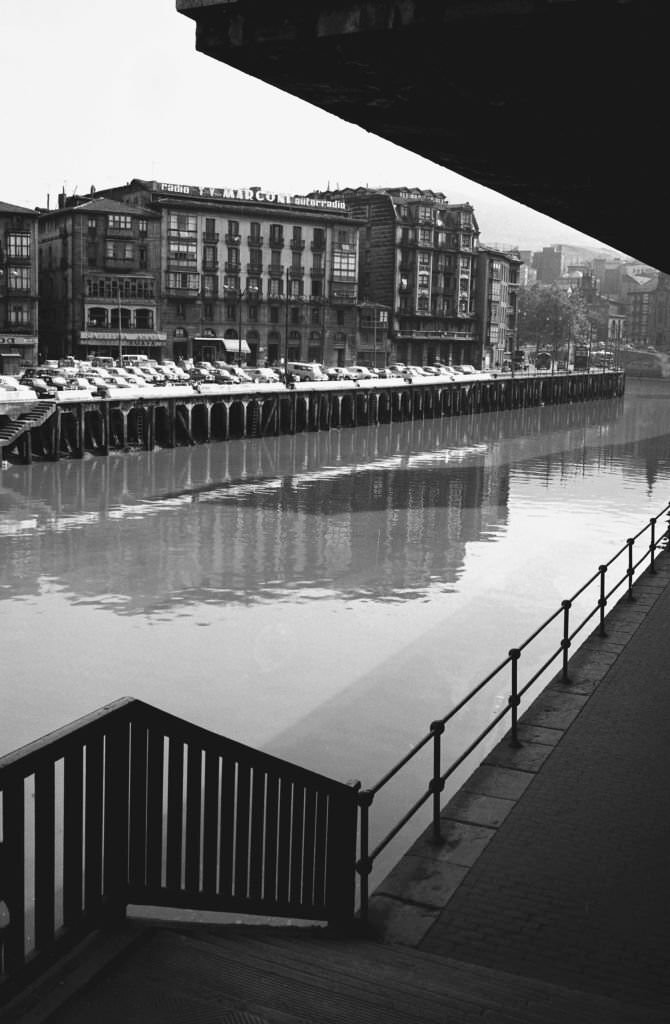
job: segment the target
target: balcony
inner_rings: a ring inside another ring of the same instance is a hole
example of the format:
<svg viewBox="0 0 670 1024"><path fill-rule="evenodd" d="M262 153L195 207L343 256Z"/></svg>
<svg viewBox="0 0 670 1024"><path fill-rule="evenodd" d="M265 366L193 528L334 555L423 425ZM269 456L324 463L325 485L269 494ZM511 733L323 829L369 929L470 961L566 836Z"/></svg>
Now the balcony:
<svg viewBox="0 0 670 1024"><path fill-rule="evenodd" d="M239 275L241 271L241 264L238 262L225 261L225 273L230 274Z"/></svg>
<svg viewBox="0 0 670 1024"><path fill-rule="evenodd" d="M216 244L219 242L220 236L218 232L205 232L203 236L203 244Z"/></svg>
<svg viewBox="0 0 670 1024"><path fill-rule="evenodd" d="M284 271L283 265L273 265L271 264L268 268L268 273L271 278L279 278L283 277Z"/></svg>
<svg viewBox="0 0 670 1024"><path fill-rule="evenodd" d="M316 268L312 267L310 271L311 277L314 279L323 279L325 276L325 268Z"/></svg>
<svg viewBox="0 0 670 1024"><path fill-rule="evenodd" d="M241 241L241 236L238 234L231 234L227 233L225 236L225 240L226 244L230 246L235 245L240 245Z"/></svg>
<svg viewBox="0 0 670 1024"><path fill-rule="evenodd" d="M218 260L212 261L203 262L202 267L203 272L216 272L219 268L219 264Z"/></svg>
<svg viewBox="0 0 670 1024"><path fill-rule="evenodd" d="M247 242L249 247L261 247L264 243L264 239L262 235L249 235L247 238Z"/></svg>
<svg viewBox="0 0 670 1024"><path fill-rule="evenodd" d="M291 250L296 251L300 251L304 250L305 246L305 241L301 239L292 238L290 244Z"/></svg>
<svg viewBox="0 0 670 1024"><path fill-rule="evenodd" d="M185 229L169 228L167 234L168 240L182 240L190 242L197 243L197 230L190 231Z"/></svg>
<svg viewBox="0 0 670 1024"><path fill-rule="evenodd" d="M249 263L246 267L247 273L253 276L258 276L262 274L263 270L263 264Z"/></svg>
<svg viewBox="0 0 670 1024"><path fill-rule="evenodd" d="M269 240L269 244L271 248L284 248L284 235L271 235Z"/></svg>
<svg viewBox="0 0 670 1024"><path fill-rule="evenodd" d="M312 252L324 252L326 247L325 239L321 240L312 240L310 248Z"/></svg>
<svg viewBox="0 0 670 1024"><path fill-rule="evenodd" d="M296 267L292 266L288 268L288 274L290 278L300 278L304 277L305 270L304 266Z"/></svg>
<svg viewBox="0 0 670 1024"><path fill-rule="evenodd" d="M4 333L17 335L32 334L36 325L31 321L24 320L20 322L6 322L2 329Z"/></svg>

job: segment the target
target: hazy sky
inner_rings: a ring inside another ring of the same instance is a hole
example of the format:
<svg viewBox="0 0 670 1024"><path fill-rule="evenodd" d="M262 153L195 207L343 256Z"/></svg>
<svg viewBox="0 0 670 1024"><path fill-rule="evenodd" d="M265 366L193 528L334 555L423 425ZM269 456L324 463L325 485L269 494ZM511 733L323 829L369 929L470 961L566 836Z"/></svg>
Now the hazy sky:
<svg viewBox="0 0 670 1024"><path fill-rule="evenodd" d="M0 0L0 59L6 91L3 113L4 158L0 178L0 200L28 207L52 204L63 187L68 194L121 184L135 177L214 187L257 185L298 194L329 186L404 185L442 190L450 201L473 203L483 240L532 247L555 243L596 245L600 243L479 185L196 52L194 22L177 13L172 0Z"/></svg>

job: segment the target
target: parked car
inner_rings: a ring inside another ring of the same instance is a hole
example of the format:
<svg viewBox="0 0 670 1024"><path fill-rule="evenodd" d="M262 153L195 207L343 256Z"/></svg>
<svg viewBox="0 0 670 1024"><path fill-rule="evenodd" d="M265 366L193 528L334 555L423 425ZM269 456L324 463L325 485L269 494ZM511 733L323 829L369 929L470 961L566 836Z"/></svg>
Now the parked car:
<svg viewBox="0 0 670 1024"><path fill-rule="evenodd" d="M299 381L320 381L329 380L322 367L318 363L296 362L289 361L287 364L288 373Z"/></svg>
<svg viewBox="0 0 670 1024"><path fill-rule="evenodd" d="M341 380L350 381L353 379L348 368L341 366L330 366L328 367L324 367L324 371L328 380Z"/></svg>
<svg viewBox="0 0 670 1024"><path fill-rule="evenodd" d="M349 373L350 379L355 380L364 380L371 379L373 375L369 368L359 365L354 365L347 368Z"/></svg>
<svg viewBox="0 0 670 1024"><path fill-rule="evenodd" d="M247 375L250 376L253 382L258 383L275 384L280 381L279 375L272 369L264 367L256 367L254 368L246 368Z"/></svg>

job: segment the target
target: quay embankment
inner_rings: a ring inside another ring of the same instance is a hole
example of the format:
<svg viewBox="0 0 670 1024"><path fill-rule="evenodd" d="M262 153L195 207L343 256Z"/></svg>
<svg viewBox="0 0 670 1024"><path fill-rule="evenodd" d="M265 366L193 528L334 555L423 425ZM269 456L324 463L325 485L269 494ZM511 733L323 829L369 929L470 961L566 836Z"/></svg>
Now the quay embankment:
<svg viewBox="0 0 670 1024"><path fill-rule="evenodd" d="M670 831L665 782L670 768L667 728L670 706L667 669L670 658L670 557L666 551L635 583L634 591L623 596L605 619L605 637L596 629L569 661L568 679L559 673L519 719L519 745L511 744L509 735L500 741L441 810L442 842L436 843L429 828L371 894L369 919L377 935L387 941L484 970L500 971L521 986L531 980L555 985L588 998L598 995L614 999L627 1020L665 1020L670 1006L670 877L666 868Z"/></svg>
<svg viewBox="0 0 670 1024"><path fill-rule="evenodd" d="M624 374L620 371L509 376L460 382L388 380L355 383L297 384L288 390L282 385L258 385L251 389L239 386L210 386L188 395L150 394L142 397L41 401L14 418L8 415L0 416L0 456L3 462L28 464L35 460L53 460L108 454L112 451L149 450L247 438L437 418L618 397L624 393Z"/></svg>

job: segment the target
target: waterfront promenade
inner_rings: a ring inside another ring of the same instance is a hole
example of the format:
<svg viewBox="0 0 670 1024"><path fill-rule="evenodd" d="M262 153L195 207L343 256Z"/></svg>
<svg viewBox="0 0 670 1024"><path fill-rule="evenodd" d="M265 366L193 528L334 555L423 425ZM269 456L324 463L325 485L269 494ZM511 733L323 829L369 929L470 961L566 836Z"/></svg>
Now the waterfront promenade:
<svg viewBox="0 0 670 1024"><path fill-rule="evenodd" d="M424 1021L475 1022L661 1022L670 1019L670 874L667 868L670 822L666 780L669 772L670 554L658 557L655 576L648 572L635 583L635 602L623 598L607 617L607 638L590 637L570 662L570 683L552 682L522 716L520 750L502 740L443 810L446 842L438 847L422 836L374 893L371 902L372 933L359 937L331 935L326 929L239 928L183 922L144 929L136 920L89 944L87 951L9 1010L7 1019L27 1024L135 1021L145 1024L208 1020L240 1024L360 1022L419 1024Z"/></svg>

